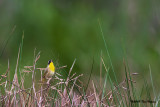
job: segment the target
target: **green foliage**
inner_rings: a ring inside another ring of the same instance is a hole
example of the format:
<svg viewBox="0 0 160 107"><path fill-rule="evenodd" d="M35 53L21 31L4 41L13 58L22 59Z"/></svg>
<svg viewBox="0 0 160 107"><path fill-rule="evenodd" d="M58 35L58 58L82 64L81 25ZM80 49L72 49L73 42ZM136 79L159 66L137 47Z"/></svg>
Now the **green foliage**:
<svg viewBox="0 0 160 107"><path fill-rule="evenodd" d="M75 66L75 70L79 74L84 73L83 81L88 80L88 75L91 79L90 72L94 71L91 74L95 77L99 75L99 66L101 51L103 54L105 63L110 69L111 73L101 72L104 76L105 82L103 88L103 97L105 87L108 81L113 88L113 80L117 86L119 80L122 80L122 77L129 73L136 72L148 79L149 81L151 77L151 87L155 96L156 88L160 89L159 82L159 73L160 65L159 67L160 60L159 47L160 43L159 34L159 12L157 8L159 7L159 1L150 1L142 0L128 1L124 0L120 1L112 0L91 1L73 1L39 0L23 0L19 1L15 0L2 0L0 3L0 18L1 16L0 25L0 53L3 53L0 57L0 74L6 73L8 60L9 58L11 72L10 73L10 79L12 80L16 66L17 54L21 40L21 36L24 34L23 48L23 52L20 56L20 62L18 71L22 71L25 65L33 65L34 48L41 52L41 57L36 66L45 68L49 59L53 59L57 67L60 65L71 65L74 59L77 58L77 63ZM127 70L124 70L123 59L127 60ZM138 78L139 84L139 88L143 82L143 78ZM150 68L150 72L147 72L149 63L152 68L152 76ZM94 58L94 65L93 70L90 67ZM26 86L30 86L30 81L26 81ZM132 92L134 93L134 86L131 85ZM118 103L123 98L120 95ZM99 19L101 23L101 28L99 28ZM68 67L66 71L70 71ZM89 83L84 84L89 86ZM29 73L28 78L31 76ZM128 79L132 79L129 76ZM125 105L125 102L121 103ZM14 28L16 29L12 32ZM36 78L38 81L38 76ZM122 94L121 90L119 90Z"/></svg>

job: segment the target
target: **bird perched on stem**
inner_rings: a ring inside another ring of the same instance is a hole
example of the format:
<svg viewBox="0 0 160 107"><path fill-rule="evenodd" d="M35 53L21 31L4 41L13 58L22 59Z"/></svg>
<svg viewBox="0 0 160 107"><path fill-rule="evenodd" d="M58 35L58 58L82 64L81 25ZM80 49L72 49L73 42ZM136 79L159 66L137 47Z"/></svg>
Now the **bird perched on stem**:
<svg viewBox="0 0 160 107"><path fill-rule="evenodd" d="M43 82L46 80L51 79L55 72L55 68L54 64L52 60L49 60L48 63L47 67L43 76Z"/></svg>

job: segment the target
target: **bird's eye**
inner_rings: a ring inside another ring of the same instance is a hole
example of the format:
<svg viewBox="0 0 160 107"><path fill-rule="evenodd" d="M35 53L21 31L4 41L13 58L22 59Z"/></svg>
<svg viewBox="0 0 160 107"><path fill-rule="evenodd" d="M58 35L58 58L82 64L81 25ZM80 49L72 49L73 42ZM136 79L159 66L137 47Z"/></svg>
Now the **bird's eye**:
<svg viewBox="0 0 160 107"><path fill-rule="evenodd" d="M49 65L51 62L51 60L49 60L48 63Z"/></svg>

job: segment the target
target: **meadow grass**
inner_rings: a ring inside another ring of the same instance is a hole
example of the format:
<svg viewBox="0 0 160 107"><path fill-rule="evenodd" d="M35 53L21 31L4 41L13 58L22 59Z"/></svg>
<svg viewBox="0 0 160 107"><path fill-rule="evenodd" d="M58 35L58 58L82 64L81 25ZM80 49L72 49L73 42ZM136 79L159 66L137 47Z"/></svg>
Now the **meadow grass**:
<svg viewBox="0 0 160 107"><path fill-rule="evenodd" d="M37 54L35 53L34 61L32 66L25 66L23 71L19 71L18 67L20 60L21 49L22 49L20 44L14 77L12 81L8 79L8 75L10 71L9 62L8 63L8 68L5 74L1 75L0 80L1 89L0 96L0 106L4 106L8 107L15 106L13 107L22 106L31 106L33 107L38 106L40 107L45 106L49 106L60 107L58 106L67 107L80 107L78 106L85 107L107 107L105 106L114 107L132 107L132 106L136 107L147 106L158 107L159 103L159 96L155 96L156 94L153 83L151 69L149 66L150 71L150 75L153 92L154 94L154 98L152 98L153 95L150 94L150 90L148 84L146 80L144 80L144 86L141 93L146 92L146 99L143 99L141 95L137 95L135 87L136 83L131 76L138 75L138 73L130 73L127 65L125 61L124 62L125 71L125 76L124 80L120 82L113 80L110 75L112 69L106 66L103 58L101 55L101 62L102 66L101 70L105 73L104 77L101 77L101 85L100 83L101 88L96 86L100 86L94 82L91 78L93 68L93 64L90 75L87 82L85 87L80 79L84 74L78 75L72 72L76 63L76 59L70 68L69 72L63 70L67 76L67 78L63 78L62 74L56 73L53 78L42 84L42 76L45 68L37 68L36 65L40 57L40 53ZM31 72L32 78L32 84L29 89L24 87L24 81L26 81L25 75ZM35 79L36 72L41 71L41 76L38 82ZM4 92L1 91L3 87ZM65 69L64 67L59 67ZM18 71L20 74L18 76ZM89 88L88 90L88 86L90 86ZM116 79L116 74L115 77Z"/></svg>
<svg viewBox="0 0 160 107"><path fill-rule="evenodd" d="M140 93L137 93L136 82L132 77L139 74L135 72L130 72L130 70L127 62L127 58L124 58L124 74L125 74L124 78L120 83L118 80L115 72L107 45L106 41L105 41L103 33L100 22L99 24L106 51L109 58L110 65L106 65L103 57L101 53L100 60L100 80L98 84L91 77L93 72L94 60L93 61L90 73L88 79L85 83L85 87L83 81L80 81L84 74L77 75L76 72L73 72L74 66L76 63L76 59L74 60L72 65L70 66L69 65L65 66L57 67L56 70L60 69L65 73L61 74L56 72L54 76L46 82L44 84L42 81L43 72L45 71L45 68L41 68L37 67L37 63L40 58L40 52L37 54L35 49L34 53L33 66L24 66L23 70L18 67L21 63L22 50L23 44L23 40L24 36L22 36L22 42L19 48L16 67L13 80L10 80L10 66L8 60L8 68L5 73L0 75L0 106L7 107L19 107L17 106L26 107L24 106L31 107L45 107L43 106L61 107L101 107L147 107L145 106L158 107L159 105L159 98L160 94L156 96L156 93L152 77L151 68L149 64L150 79L153 92L153 96L151 93L148 84L147 80L144 79L143 87ZM26 75L31 74L31 84L29 88L25 88L25 84L24 84L27 80ZM36 79L36 72L40 72L40 76L38 82ZM65 67L70 67L69 71L65 71ZM113 74L115 78L111 78L111 74ZM102 76L102 71L106 75ZM143 93L145 93L145 97L144 99ZM65 74L66 78L63 78Z"/></svg>

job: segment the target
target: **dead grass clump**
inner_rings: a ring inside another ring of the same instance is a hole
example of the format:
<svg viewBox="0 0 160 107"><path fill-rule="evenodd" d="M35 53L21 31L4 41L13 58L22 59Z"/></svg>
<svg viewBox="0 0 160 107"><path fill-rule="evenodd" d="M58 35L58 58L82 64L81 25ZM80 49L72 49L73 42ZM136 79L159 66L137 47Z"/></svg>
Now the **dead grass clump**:
<svg viewBox="0 0 160 107"><path fill-rule="evenodd" d="M66 79L62 78L63 76L59 74L58 75L57 71L53 78L49 79L47 82L43 83L42 81L43 73L45 69L46 68L38 68L37 69L36 64L40 57L40 52L36 55L32 66L25 66L23 71L20 72L20 77L17 76L17 72L19 60L19 58L20 48L19 50L16 67L14 77L12 81L10 81L7 77L10 70L9 64L9 60L8 63L8 68L5 74L0 76L0 86L5 90L4 93L0 92L0 106L11 107L20 107L24 106L29 107L42 107L46 106L52 107L50 106L59 107L85 107L92 106L90 107L102 106L106 107L108 106L113 107L118 105L121 106L132 106L131 103L135 101L133 99L132 101L131 89L131 85L136 82L132 80L131 79L127 71L126 72L126 78L122 82L117 85L113 83L109 75L108 70L104 63L103 59L101 58L102 63L100 64L103 64L106 72L106 76L104 81L104 83L102 78L100 78L100 88L97 88L97 86L94 82L93 80L86 85L90 83L92 90L87 90L86 86L84 89L83 83L79 78L83 76L83 74L79 75L75 73L71 73L75 64L76 60L75 60L70 68L69 72L67 73L68 75ZM32 77L32 84L29 88L25 88L24 85L25 77L26 73L31 73ZM35 79L36 72L40 72L39 71L41 72L41 76L39 81L38 83ZM110 91L106 91L106 87L107 81L108 80L110 84ZM145 102L144 100L139 100L139 102ZM67 66L63 66L59 68L58 69L66 67ZM137 75L137 73L133 73L133 75ZM38 84L38 87L36 87L36 84ZM146 102L147 104L150 101ZM156 102L151 102L154 103Z"/></svg>

